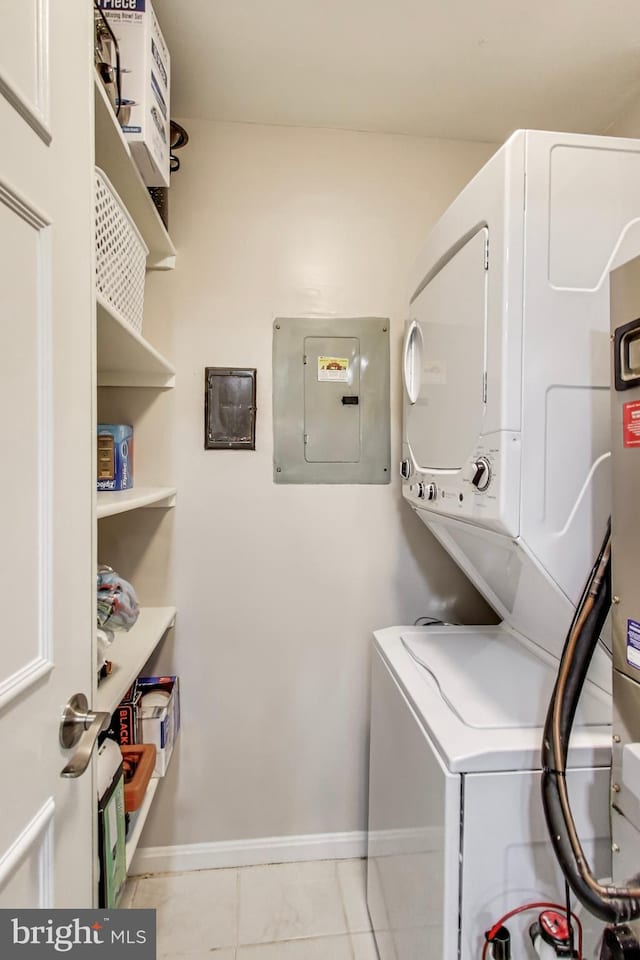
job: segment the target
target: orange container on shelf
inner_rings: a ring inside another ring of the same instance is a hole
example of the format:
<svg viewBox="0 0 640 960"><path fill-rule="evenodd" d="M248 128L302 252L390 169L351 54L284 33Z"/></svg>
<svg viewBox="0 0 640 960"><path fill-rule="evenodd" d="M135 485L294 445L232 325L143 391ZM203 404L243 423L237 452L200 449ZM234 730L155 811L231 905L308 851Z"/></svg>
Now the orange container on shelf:
<svg viewBox="0 0 640 960"><path fill-rule="evenodd" d="M150 780L153 773L156 759L156 748L154 744L134 744L127 746L121 746L125 784L124 786L125 812L130 813L136 811L142 803Z"/></svg>

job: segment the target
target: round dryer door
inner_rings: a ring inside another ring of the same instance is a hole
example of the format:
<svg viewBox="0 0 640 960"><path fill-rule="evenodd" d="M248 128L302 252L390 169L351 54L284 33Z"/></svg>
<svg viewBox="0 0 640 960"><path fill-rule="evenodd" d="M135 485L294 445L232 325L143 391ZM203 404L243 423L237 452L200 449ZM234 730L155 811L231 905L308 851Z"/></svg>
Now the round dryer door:
<svg viewBox="0 0 640 960"><path fill-rule="evenodd" d="M461 469L474 454L483 425L487 312L487 280L486 257L488 230L485 226L465 243L424 286L412 303L413 319L407 331L403 354L403 373L406 398L404 432L406 440L418 469L456 471Z"/></svg>
<svg viewBox="0 0 640 960"><path fill-rule="evenodd" d="M419 398L422 372L423 339L419 323L415 319L410 325L405 338L403 353L403 380L409 404L415 404Z"/></svg>

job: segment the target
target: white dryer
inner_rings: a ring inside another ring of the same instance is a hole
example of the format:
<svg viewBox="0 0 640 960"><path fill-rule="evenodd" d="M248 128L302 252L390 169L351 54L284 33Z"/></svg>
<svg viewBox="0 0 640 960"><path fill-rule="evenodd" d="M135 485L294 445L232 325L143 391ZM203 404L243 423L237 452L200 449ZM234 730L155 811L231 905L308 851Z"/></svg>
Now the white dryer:
<svg viewBox="0 0 640 960"><path fill-rule="evenodd" d="M410 285L410 314L404 342L403 496L503 619L498 628L447 628L436 633L398 627L376 633L372 709L368 902L382 960L474 960L480 956L483 931L506 910L533 897L563 897L563 887L547 842L538 787L542 726L562 645L584 583L599 548L610 510L609 441L609 270L640 251L640 141L532 131L517 131L468 185L432 230L416 262ZM609 837L607 771L610 761L610 661L600 649L590 669L590 692L582 729L574 735L572 799L581 816L584 840ZM606 875L611 867L600 846L598 868ZM412 834L425 848L416 856Z"/></svg>

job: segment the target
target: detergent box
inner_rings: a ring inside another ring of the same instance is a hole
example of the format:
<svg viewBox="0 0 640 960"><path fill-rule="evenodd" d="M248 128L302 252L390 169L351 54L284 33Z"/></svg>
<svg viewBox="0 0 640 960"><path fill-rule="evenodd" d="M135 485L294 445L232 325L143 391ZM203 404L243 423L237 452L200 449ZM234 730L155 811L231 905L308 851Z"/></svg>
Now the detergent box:
<svg viewBox="0 0 640 960"><path fill-rule="evenodd" d="M131 425L98 424L97 433L97 491L122 491L133 487L133 429Z"/></svg>
<svg viewBox="0 0 640 960"><path fill-rule="evenodd" d="M130 146L132 155L147 187L169 187L170 124L170 55L151 4L149 0L99 0L99 5L118 41L121 69L121 126Z"/></svg>

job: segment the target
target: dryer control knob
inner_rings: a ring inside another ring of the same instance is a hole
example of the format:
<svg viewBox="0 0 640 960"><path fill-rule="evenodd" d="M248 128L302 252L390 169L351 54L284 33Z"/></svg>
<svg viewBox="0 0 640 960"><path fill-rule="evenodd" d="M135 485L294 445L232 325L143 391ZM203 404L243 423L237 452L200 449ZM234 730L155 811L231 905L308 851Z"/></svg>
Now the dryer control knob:
<svg viewBox="0 0 640 960"><path fill-rule="evenodd" d="M400 464L400 474L403 479L409 479L411 472L411 465L409 459L403 459Z"/></svg>
<svg viewBox="0 0 640 960"><path fill-rule="evenodd" d="M436 484L432 482L425 484L425 500L432 501L436 499L438 493Z"/></svg>
<svg viewBox="0 0 640 960"><path fill-rule="evenodd" d="M437 489L435 484L431 482L429 483L420 482L415 485L416 494L418 499L431 501L437 498ZM410 490L414 491L414 486L412 485Z"/></svg>
<svg viewBox="0 0 640 960"><path fill-rule="evenodd" d="M491 467L490 463L486 457L480 457L472 466L472 475L471 482L479 491L483 492L488 488L491 478Z"/></svg>

